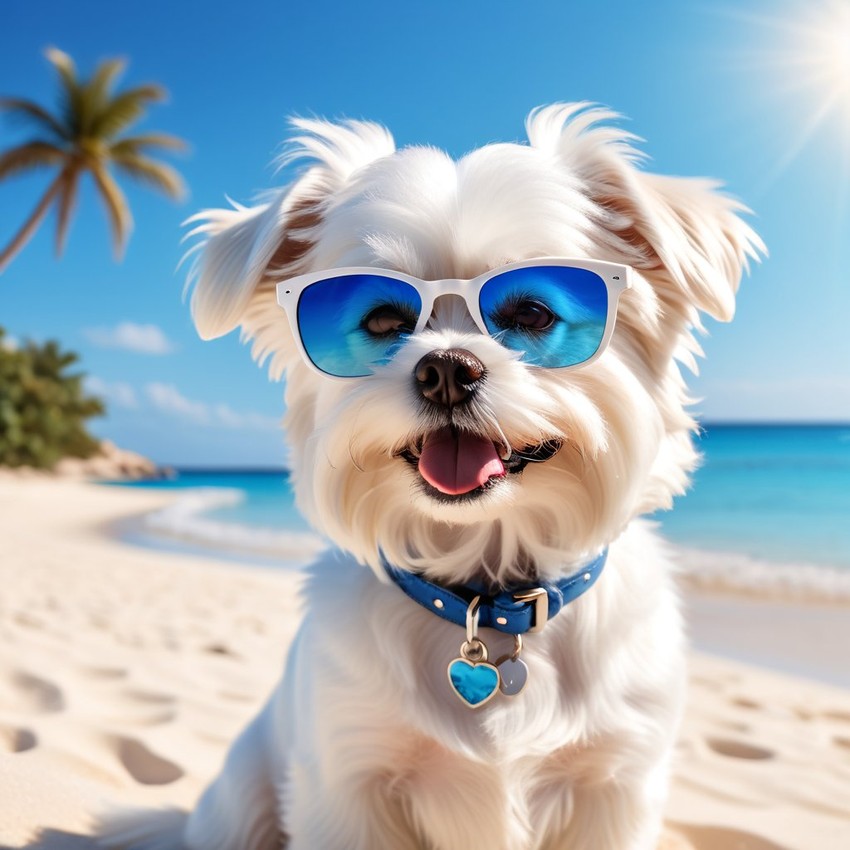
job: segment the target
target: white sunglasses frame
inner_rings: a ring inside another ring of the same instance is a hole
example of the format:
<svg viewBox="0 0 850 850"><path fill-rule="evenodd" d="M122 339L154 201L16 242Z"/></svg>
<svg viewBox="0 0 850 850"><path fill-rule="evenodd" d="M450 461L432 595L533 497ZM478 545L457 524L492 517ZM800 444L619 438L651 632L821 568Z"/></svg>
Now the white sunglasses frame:
<svg viewBox="0 0 850 850"><path fill-rule="evenodd" d="M417 292L422 302L422 308L413 335L423 331L431 317L436 300L447 295L456 295L462 298L472 319L483 334L491 336L480 311L479 301L480 291L488 281L510 271L544 265L581 269L597 274L605 283L608 293L608 308L604 335L593 355L580 363L562 367L536 367L570 370L586 367L599 358L605 351L613 334L621 292L631 288L633 270L627 265L598 260L551 257L540 257L513 263L490 270L472 279L454 279L424 280L399 271L373 267L340 267L302 274L280 282L276 287L277 304L286 312L294 340L304 361L313 371L323 376L345 381L369 376L341 376L326 372L314 363L304 347L298 324L297 308L302 292L311 285L325 280L354 275L368 275L389 278L407 283Z"/></svg>

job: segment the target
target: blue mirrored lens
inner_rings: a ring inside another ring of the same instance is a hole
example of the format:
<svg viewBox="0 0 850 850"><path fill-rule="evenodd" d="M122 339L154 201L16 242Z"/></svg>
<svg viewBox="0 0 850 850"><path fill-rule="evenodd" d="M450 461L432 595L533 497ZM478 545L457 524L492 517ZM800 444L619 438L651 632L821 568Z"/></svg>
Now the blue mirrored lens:
<svg viewBox="0 0 850 850"><path fill-rule="evenodd" d="M608 291L604 281L598 274L584 269L546 265L512 270L492 278L481 288L479 305L484 322L490 334L509 349L523 352L525 362L545 367L558 368L582 364L596 353L604 336L608 312Z"/></svg>
<svg viewBox="0 0 850 850"><path fill-rule="evenodd" d="M405 282L377 275L360 274L334 277L311 284L300 295L297 310L298 325L304 349L312 362L321 370L331 375L342 377L358 377L370 374L375 366L388 361L414 329L422 308L421 298L416 290Z"/></svg>

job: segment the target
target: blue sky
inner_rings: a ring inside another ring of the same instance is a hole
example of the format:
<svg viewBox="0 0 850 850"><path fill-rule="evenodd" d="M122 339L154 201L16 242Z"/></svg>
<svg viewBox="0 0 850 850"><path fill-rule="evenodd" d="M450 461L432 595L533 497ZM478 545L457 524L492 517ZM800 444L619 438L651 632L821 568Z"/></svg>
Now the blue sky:
<svg viewBox="0 0 850 850"><path fill-rule="evenodd" d="M582 3L459 0L406 4L369 0L360 3L204 2L150 0L137 8L92 0L71 4L57 1L6 5L0 41L0 91L53 105L56 86L42 50L52 44L71 54L85 74L103 57L122 55L131 61L123 83L160 82L171 91L170 103L152 108L141 128L165 130L188 139L192 150L175 160L192 190L182 205L125 184L137 224L123 264L113 262L105 218L92 192L83 192L65 256L57 262L52 252L53 222L49 221L0 279L0 322L14 338L57 338L80 353L94 388L108 395L110 413L95 430L161 462L216 465L277 465L284 457L276 422L282 412L282 389L255 366L235 335L204 344L197 338L182 300L183 274L174 272L181 255L181 220L202 207L223 205L225 193L241 203L282 179L271 168L291 114L368 118L387 124L399 144L432 143L457 156L485 142L522 139L524 115L534 106L552 101L593 100L621 111L651 157L648 167L665 173L717 177L757 212L753 222L772 254L743 285L737 319L729 326L711 323L701 377L692 382L704 418L716 420L850 420L850 285L846 271L850 257L850 59L841 78L802 84L808 40L801 20L824 8L828 29L837 0L702 4L667 0L646 4L610 0ZM0 183L0 240L5 244L51 179L46 173ZM0 150L24 138L19 128L0 125ZM837 104L810 128L830 85Z"/></svg>

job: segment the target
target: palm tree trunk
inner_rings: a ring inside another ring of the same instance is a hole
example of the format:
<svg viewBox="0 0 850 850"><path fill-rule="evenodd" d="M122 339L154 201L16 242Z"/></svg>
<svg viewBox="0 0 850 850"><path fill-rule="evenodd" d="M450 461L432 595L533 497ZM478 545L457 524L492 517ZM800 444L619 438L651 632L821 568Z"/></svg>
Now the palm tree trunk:
<svg viewBox="0 0 850 850"><path fill-rule="evenodd" d="M0 275L11 261L30 239L48 211L51 204L63 185L65 177L64 172L61 172L47 190L30 216L6 248L0 254Z"/></svg>

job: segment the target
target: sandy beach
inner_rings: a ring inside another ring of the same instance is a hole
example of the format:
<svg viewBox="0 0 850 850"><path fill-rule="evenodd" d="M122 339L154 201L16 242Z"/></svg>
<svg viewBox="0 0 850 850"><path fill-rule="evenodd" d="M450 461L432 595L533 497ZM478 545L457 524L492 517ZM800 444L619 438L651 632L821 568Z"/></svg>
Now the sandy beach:
<svg viewBox="0 0 850 850"><path fill-rule="evenodd" d="M161 491L120 489L55 479L0 476L0 848L83 850L96 846L90 837L93 813L115 804L190 806L220 764L230 739L262 703L280 671L299 618L296 574L194 556L148 550L123 543L111 532L119 521L164 507L175 495ZM762 601L690 588L684 587L694 645L688 709L680 737L664 850L847 850L850 840L850 606L809 601Z"/></svg>

